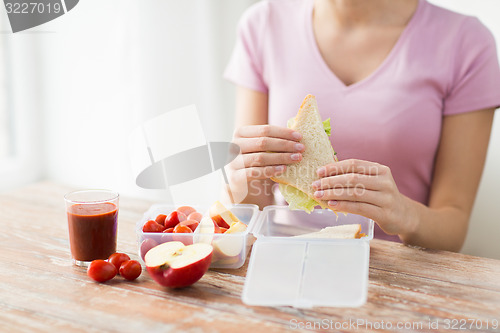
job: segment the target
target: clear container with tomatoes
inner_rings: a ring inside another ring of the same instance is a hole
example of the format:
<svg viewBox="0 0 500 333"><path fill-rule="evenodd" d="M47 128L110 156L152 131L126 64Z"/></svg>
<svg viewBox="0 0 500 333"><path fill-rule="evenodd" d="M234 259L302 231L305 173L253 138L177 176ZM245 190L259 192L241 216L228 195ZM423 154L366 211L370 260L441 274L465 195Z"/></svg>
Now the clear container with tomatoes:
<svg viewBox="0 0 500 333"><path fill-rule="evenodd" d="M157 204L150 207L141 220L137 222L136 229L140 258L144 261L145 254L152 248L163 243L173 241L179 241L187 245L200 242L210 244L214 247L210 268L239 268L244 264L249 251L255 239L251 232L259 214L258 206L247 204L238 204L227 208L241 223L231 226L229 222L225 223L223 218L209 217L209 207L183 206L178 206ZM207 228L206 220L200 224L202 219L209 219L214 225ZM238 229L242 222L247 227Z"/></svg>

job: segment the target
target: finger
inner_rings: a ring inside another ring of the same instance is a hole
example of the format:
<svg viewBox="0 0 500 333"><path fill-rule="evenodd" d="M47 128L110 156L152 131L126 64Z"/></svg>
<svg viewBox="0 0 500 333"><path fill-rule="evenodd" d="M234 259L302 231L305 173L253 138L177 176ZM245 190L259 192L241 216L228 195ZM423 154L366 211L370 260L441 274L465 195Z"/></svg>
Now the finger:
<svg viewBox="0 0 500 333"><path fill-rule="evenodd" d="M319 190L314 192L314 197L321 200L330 201L343 201L358 202L362 202L378 206L379 207L384 207L384 204L387 202L385 193L377 191L368 190L359 186L354 188L337 188L325 190Z"/></svg>
<svg viewBox="0 0 500 333"><path fill-rule="evenodd" d="M243 154L255 152L264 152L268 151L277 152L300 152L304 151L305 147L302 143L297 142L283 139L267 137L258 137L256 138L243 138L235 139L233 142L239 146Z"/></svg>
<svg viewBox="0 0 500 333"><path fill-rule="evenodd" d="M380 177L374 176L355 173L348 173L346 174L341 174L333 176L322 178L313 182L312 185L314 189L323 190L337 188L357 188L361 187L366 189L379 191L385 188L386 184L385 180Z"/></svg>
<svg viewBox="0 0 500 333"><path fill-rule="evenodd" d="M342 201L329 201L328 206L336 211L360 215L364 216L373 220L378 221L382 220L382 216L383 212L382 208L378 207L378 206L367 203L362 202Z"/></svg>
<svg viewBox="0 0 500 333"><path fill-rule="evenodd" d="M299 162L302 158L302 154L298 153L254 153L252 154L247 154L243 155L244 161L244 166L248 168L249 167L261 167L288 164Z"/></svg>
<svg viewBox="0 0 500 333"><path fill-rule="evenodd" d="M299 141L302 139L302 135L298 132L294 130L285 127L281 127L272 125L253 125L249 126L244 126L237 129L235 133L236 137L248 138L259 137L271 137L284 139L294 141Z"/></svg>
<svg viewBox="0 0 500 333"><path fill-rule="evenodd" d="M386 173L389 169L388 167L377 163L368 161L353 159L349 159L329 164L318 169L317 173L319 177L338 175L338 174L355 173L369 175L382 175Z"/></svg>

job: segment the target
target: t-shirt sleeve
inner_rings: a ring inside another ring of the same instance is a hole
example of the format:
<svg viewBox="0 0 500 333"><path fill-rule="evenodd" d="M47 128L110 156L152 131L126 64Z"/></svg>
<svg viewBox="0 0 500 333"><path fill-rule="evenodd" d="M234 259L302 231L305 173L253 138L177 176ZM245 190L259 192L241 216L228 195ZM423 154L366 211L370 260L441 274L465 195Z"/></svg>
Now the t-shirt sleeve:
<svg viewBox="0 0 500 333"><path fill-rule="evenodd" d="M478 19L470 17L464 23L461 30L461 35L458 42L458 46L455 50L454 61L452 65L452 80L448 95L445 97L443 115L450 115L490 108L496 108L500 106L500 71L495 42L493 35Z"/></svg>
<svg viewBox="0 0 500 333"><path fill-rule="evenodd" d="M264 79L263 71L262 46L267 13L267 4L264 0L247 9L241 18L238 25L237 40L229 62L224 72L224 78L238 85L261 92L268 92L268 87Z"/></svg>

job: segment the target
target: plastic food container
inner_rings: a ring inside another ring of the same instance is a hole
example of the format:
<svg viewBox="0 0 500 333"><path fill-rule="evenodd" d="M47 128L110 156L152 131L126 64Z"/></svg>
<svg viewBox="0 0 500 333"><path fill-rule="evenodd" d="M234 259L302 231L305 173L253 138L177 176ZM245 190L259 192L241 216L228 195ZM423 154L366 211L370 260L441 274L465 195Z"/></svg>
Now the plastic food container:
<svg viewBox="0 0 500 333"><path fill-rule="evenodd" d="M141 220L137 222L136 229L137 237L139 248L139 256L144 262L144 256L147 251L153 247L162 243L173 241L180 241L187 245L197 242L204 242L212 244L214 251L210 268L238 268L243 265L254 240L251 231L259 215L258 205L240 204L229 208L240 220L248 226L244 232L232 234L209 234L187 233L146 233L142 231L142 227L146 221L156 218L160 214L168 214L178 208L171 205L153 205L143 216ZM208 211L208 207L195 207L196 210L203 214Z"/></svg>
<svg viewBox="0 0 500 333"><path fill-rule="evenodd" d="M366 302L368 281L369 255L369 242L373 237L373 221L362 216L350 214L338 214L338 218L331 210L316 210L309 214L302 211L292 211L286 206L269 206L264 209L252 231L257 238L253 246L242 297L243 302L250 305L275 306L286 305L303 308L319 306L353 307L362 305ZM293 238L292 236L313 232L329 226L359 223L365 236L360 239L309 239Z"/></svg>

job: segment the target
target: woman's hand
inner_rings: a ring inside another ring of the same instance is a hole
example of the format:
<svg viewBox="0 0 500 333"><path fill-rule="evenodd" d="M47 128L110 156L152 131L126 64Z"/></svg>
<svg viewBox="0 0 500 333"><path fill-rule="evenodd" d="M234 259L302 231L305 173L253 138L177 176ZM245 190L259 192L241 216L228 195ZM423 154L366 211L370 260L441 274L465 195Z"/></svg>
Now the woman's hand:
<svg viewBox="0 0 500 333"><path fill-rule="evenodd" d="M233 142L240 147L242 156L242 162L235 172L235 177L246 177L247 182L252 180L261 179L266 179L284 172L287 164L296 163L302 159L302 153L305 148L303 144L299 143L302 137L300 133L288 128L269 125L252 125L238 128L234 133Z"/></svg>
<svg viewBox="0 0 500 333"><path fill-rule="evenodd" d="M339 211L362 215L370 218L377 222L384 231L389 234L399 234L407 231L409 227L405 223L409 207L407 198L399 192L391 173L389 167L373 162L351 159L326 165L316 171L321 179L314 182L313 186L316 190L315 197L322 200L327 200L330 207Z"/></svg>
<svg viewBox="0 0 500 333"><path fill-rule="evenodd" d="M268 205L273 204L272 187L273 182L268 179L284 172L288 164L299 162L302 158L302 153L305 149L304 145L299 142L302 138L301 134L291 129L282 127L267 125L251 125L240 127L235 131L232 142L240 147L241 154L228 165L227 171L232 202L243 202L257 204L261 209Z"/></svg>

